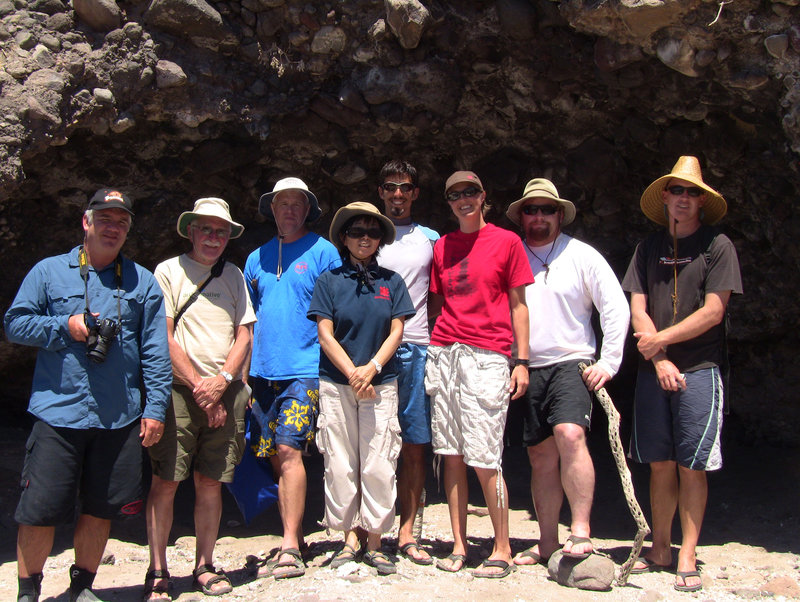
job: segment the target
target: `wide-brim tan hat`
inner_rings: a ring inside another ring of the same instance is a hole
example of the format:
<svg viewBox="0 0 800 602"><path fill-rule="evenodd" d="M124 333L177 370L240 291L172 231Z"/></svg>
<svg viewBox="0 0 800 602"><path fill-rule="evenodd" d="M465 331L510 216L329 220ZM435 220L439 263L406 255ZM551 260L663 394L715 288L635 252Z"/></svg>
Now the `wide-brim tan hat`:
<svg viewBox="0 0 800 602"><path fill-rule="evenodd" d="M506 212L506 216L517 225L521 225L521 211L526 201L536 198L541 198L554 201L562 208L564 216L561 225L565 226L571 223L574 219L576 215L576 209L574 205L571 201L560 198L557 190L555 186L550 180L543 178L535 178L528 182L524 190L522 198L510 204Z"/></svg>
<svg viewBox="0 0 800 602"><path fill-rule="evenodd" d="M666 227L668 223L664 210L664 201L662 197L662 193L670 179L680 179L690 182L703 189L706 193L706 197L702 206L701 223L712 225L720 221L727 214L727 203L720 193L704 183L698 159L693 156L681 156L672 169L670 173L659 178L649 185L642 195L640 201L640 205L643 212L649 219Z"/></svg>
<svg viewBox="0 0 800 602"><path fill-rule="evenodd" d="M231 217L228 203L222 199L213 197L209 197L199 199L195 202L193 211L187 212L183 212L179 217L177 223L177 230L180 236L185 238L189 238L188 231L188 225L198 217L214 217L219 218L227 222L231 225L231 232L230 239L238 238L244 232L244 226L234 221Z"/></svg>
<svg viewBox="0 0 800 602"><path fill-rule="evenodd" d="M264 194L260 197L258 210L260 214L264 215L274 220L274 216L271 205L274 198L278 193L288 190L297 190L303 193L306 197L310 206L309 212L305 220L307 224L315 221L320 217L322 212L317 198L309 189L305 182L299 178L295 177L288 177L280 180L276 183L272 191Z"/></svg>
<svg viewBox="0 0 800 602"><path fill-rule="evenodd" d="M329 229L329 240L341 251L346 250L340 239L340 233L345 224L352 218L358 216L373 217L377 219L383 231L384 236L382 240L382 244L391 244L395 239L396 232L392 221L380 212L372 203L356 201L349 204L339 209L334 216Z"/></svg>

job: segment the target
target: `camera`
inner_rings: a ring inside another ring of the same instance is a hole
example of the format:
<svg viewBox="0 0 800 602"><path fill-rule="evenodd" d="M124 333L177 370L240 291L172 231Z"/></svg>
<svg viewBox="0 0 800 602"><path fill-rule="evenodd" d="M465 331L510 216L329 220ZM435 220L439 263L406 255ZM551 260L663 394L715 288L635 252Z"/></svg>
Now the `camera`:
<svg viewBox="0 0 800 602"><path fill-rule="evenodd" d="M120 325L116 322L108 318L96 322L94 325L88 328L88 334L86 342L87 348L87 355L90 360L98 364L104 362L110 345L120 331Z"/></svg>

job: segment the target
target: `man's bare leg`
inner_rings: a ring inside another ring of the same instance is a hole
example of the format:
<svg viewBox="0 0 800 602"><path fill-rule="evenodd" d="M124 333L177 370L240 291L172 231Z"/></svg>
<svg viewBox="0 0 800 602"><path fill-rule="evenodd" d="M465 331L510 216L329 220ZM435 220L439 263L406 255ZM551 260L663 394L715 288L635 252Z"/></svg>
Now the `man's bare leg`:
<svg viewBox="0 0 800 602"><path fill-rule="evenodd" d="M545 562L554 551L559 548L558 529L558 522L560 511L563 501L563 492L559 467L559 456L554 437L550 437L535 446L528 447L528 454L531 467L531 492L540 531L540 540L530 551L538 555ZM532 565L536 563L533 557L520 553L514 559L515 563L521 565Z"/></svg>
<svg viewBox="0 0 800 602"><path fill-rule="evenodd" d="M75 558L75 565L92 573L96 573L103 555L110 531L111 521L85 514L80 515L75 528L74 538Z"/></svg>
<svg viewBox="0 0 800 602"><path fill-rule="evenodd" d="M278 504L284 531L281 549L287 549L294 548L299 550L304 542L302 531L302 522L304 514L307 484L307 479L301 451L280 443L277 447L278 453L271 458L274 470L278 475ZM279 562L293 562L295 558L286 554L281 554L275 559ZM271 571L273 575L280 574L281 570L267 569ZM284 571L290 571L292 567L287 567Z"/></svg>
<svg viewBox="0 0 800 602"><path fill-rule="evenodd" d="M682 542L678 557L677 570L683 572L696 570L696 547L698 542L707 501L708 491L706 473L702 471L692 470L679 465L678 469L679 479L679 498L678 509L682 532ZM687 577L684 583L678 583L678 585L694 586L701 583L700 577Z"/></svg>
<svg viewBox="0 0 800 602"><path fill-rule="evenodd" d="M222 512L221 483L196 471L194 471L195 501L194 516L196 540L196 553L195 568L206 564L213 565L213 555L218 533ZM198 578L199 582L204 585L215 575L207 573ZM211 587L212 590L226 588L227 584L219 582Z"/></svg>
<svg viewBox="0 0 800 602"><path fill-rule="evenodd" d="M587 447L584 428L578 424L565 423L554 426L554 437L561 465L561 484L569 502L571 513L571 533L576 536L590 538L590 519L595 481L595 474L592 460ZM593 549L591 542L573 544L570 540L564 544L564 552L575 554L591 553Z"/></svg>
<svg viewBox="0 0 800 602"><path fill-rule="evenodd" d="M147 536L148 540L150 560L149 569L162 571L168 569L166 550L173 521L174 498L179 484L177 481L167 481L153 474L151 486L146 505ZM156 579L154 585L166 586L168 579Z"/></svg>
<svg viewBox="0 0 800 602"><path fill-rule="evenodd" d="M672 461L651 462L650 489L650 497L652 520L652 548L644 555L651 563L661 566L670 566L672 562L671 543L671 534L672 524L678 503L678 479L676 462ZM636 569L645 566L642 562L636 562L632 568Z"/></svg>
<svg viewBox="0 0 800 602"><path fill-rule="evenodd" d="M401 547L409 543L419 543L414 539L413 530L414 522L419 506L419 502L425 482L425 444L419 444L403 443L401 450L401 465L399 470L397 484L398 498L401 506L398 536L398 546ZM425 551L418 547L409 549L409 554L416 559L427 559L431 556Z"/></svg>
<svg viewBox="0 0 800 602"><path fill-rule="evenodd" d="M41 526L19 525L18 530L17 545L18 577L27 578L35 574L42 573L47 558L52 549L54 539L55 527Z"/></svg>
<svg viewBox="0 0 800 602"><path fill-rule="evenodd" d="M444 484L454 541L452 554L467 556L467 540L466 527L467 517L468 487L466 466L461 455L443 455L444 467ZM460 562L454 561L453 564Z"/></svg>
<svg viewBox="0 0 800 602"><path fill-rule="evenodd" d="M481 485L494 532L494 546L488 560L501 560L512 563L509 535L508 518L508 495L506 485L498 470L475 467L475 471ZM505 502L502 508L499 507L499 499L497 493L498 478ZM487 567L482 570L487 573L502 572L500 567Z"/></svg>

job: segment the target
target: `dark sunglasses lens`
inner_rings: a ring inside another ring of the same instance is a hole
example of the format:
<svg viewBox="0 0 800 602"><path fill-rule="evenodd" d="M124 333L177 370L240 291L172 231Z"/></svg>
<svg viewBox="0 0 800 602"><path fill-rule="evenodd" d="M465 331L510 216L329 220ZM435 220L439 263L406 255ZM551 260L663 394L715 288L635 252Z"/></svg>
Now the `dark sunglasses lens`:
<svg viewBox="0 0 800 602"><path fill-rule="evenodd" d="M556 213L558 209L557 207L549 205L541 206L533 205L530 205L523 207L523 213L527 215L536 215L536 213L540 212L544 215L550 216Z"/></svg>
<svg viewBox="0 0 800 602"><path fill-rule="evenodd" d="M463 197L470 198L475 196L480 193L480 189L473 187L469 187L461 191L453 191L446 194L446 199L449 201L456 201Z"/></svg>
<svg viewBox="0 0 800 602"><path fill-rule="evenodd" d="M347 230L346 235L351 238L357 239L361 238L366 235L368 237L372 239L380 239L382 236L382 230L379 228L372 228L368 229L356 227Z"/></svg>
<svg viewBox="0 0 800 602"><path fill-rule="evenodd" d="M686 192L692 197L698 197L702 195L704 191L698 187L673 186L668 188L668 191L675 196L679 196Z"/></svg>
<svg viewBox="0 0 800 602"><path fill-rule="evenodd" d="M412 191L414 187L412 183L396 183L388 182L382 184L383 190L389 193L393 193L399 188L402 193L408 193Z"/></svg>

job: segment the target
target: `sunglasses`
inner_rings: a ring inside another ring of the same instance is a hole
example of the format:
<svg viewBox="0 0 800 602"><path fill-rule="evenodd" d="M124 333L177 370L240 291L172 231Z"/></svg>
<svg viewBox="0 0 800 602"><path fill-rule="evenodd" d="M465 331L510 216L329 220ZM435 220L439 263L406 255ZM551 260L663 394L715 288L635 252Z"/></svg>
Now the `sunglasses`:
<svg viewBox="0 0 800 602"><path fill-rule="evenodd" d="M388 193L393 193L399 188L402 193L406 194L410 192L415 188L414 184L406 182L406 183L386 182L381 184L381 188Z"/></svg>
<svg viewBox="0 0 800 602"><path fill-rule="evenodd" d="M474 197L482 191L478 188L472 187L468 187L463 190L459 191L453 191L446 193L445 197L447 201L453 202L458 200L463 197L470 198Z"/></svg>
<svg viewBox="0 0 800 602"><path fill-rule="evenodd" d="M521 211L526 215L533 216L540 212L543 214L541 215L549 216L554 215L560 209L556 206L550 205L525 205Z"/></svg>
<svg viewBox="0 0 800 602"><path fill-rule="evenodd" d="M368 228L358 227L351 227L345 233L348 238L359 239L365 236L377 240L381 239L383 235L382 229L379 227Z"/></svg>
<svg viewBox="0 0 800 602"><path fill-rule="evenodd" d="M204 237L211 237L214 233L218 239L227 239L230 235L230 229L216 229L206 225L202 226L192 225L192 228L201 232Z"/></svg>
<svg viewBox="0 0 800 602"><path fill-rule="evenodd" d="M686 187L677 185L666 188L666 190L671 194L677 196L681 196L685 192L691 197L700 197L704 192L704 190L698 187Z"/></svg>

